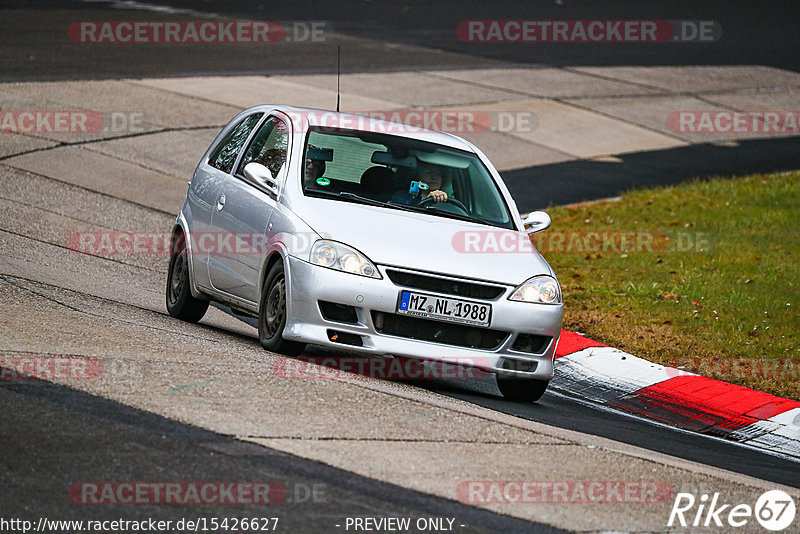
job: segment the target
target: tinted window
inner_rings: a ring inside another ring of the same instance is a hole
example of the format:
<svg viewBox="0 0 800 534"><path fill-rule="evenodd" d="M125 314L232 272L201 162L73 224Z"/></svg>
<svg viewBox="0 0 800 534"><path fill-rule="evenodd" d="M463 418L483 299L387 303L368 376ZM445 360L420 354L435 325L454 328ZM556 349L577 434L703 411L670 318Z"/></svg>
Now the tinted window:
<svg viewBox="0 0 800 534"><path fill-rule="evenodd" d="M227 173L230 173L237 156L252 130L261 118L264 113L256 113L245 118L240 121L213 152L209 159L209 164Z"/></svg>
<svg viewBox="0 0 800 534"><path fill-rule="evenodd" d="M239 174L243 174L243 169L249 162L258 162L272 171L273 176L277 176L286 161L288 146L288 128L285 122L276 117L270 117L261 127L254 137L239 166Z"/></svg>

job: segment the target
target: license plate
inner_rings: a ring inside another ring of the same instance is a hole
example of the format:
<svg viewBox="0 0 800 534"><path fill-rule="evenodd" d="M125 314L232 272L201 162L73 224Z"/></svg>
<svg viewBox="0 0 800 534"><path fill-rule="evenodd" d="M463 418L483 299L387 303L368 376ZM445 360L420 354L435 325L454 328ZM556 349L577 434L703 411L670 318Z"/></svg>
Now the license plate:
<svg viewBox="0 0 800 534"><path fill-rule="evenodd" d="M491 311L491 305L458 299L441 297L404 290L400 293L400 298L397 308L397 313L438 320L480 326L489 326Z"/></svg>

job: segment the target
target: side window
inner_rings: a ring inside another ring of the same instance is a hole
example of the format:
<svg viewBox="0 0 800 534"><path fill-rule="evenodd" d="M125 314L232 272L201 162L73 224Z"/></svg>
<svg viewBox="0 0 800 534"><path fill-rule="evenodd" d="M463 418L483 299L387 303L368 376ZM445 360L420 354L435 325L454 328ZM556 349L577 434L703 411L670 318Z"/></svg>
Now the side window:
<svg viewBox="0 0 800 534"><path fill-rule="evenodd" d="M209 158L209 164L214 167L227 173L230 173L237 156L252 130L261 118L264 113L256 113L243 119L227 136L218 146Z"/></svg>
<svg viewBox="0 0 800 534"><path fill-rule="evenodd" d="M288 133L288 127L284 121L276 117L270 117L261 127L254 137L239 165L238 174L243 174L243 169L248 163L253 162L261 163L271 171L275 178L286 162L289 138Z"/></svg>

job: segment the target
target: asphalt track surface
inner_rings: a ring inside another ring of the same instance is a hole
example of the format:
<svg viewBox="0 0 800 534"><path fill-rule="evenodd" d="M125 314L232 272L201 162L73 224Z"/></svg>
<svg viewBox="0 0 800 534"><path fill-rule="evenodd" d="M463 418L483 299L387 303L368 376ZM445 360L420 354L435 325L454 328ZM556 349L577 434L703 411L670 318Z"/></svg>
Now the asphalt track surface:
<svg viewBox="0 0 800 534"><path fill-rule="evenodd" d="M646 449L725 469L782 484L800 488L800 480L797 476L800 461L772 455L722 439L692 433L619 412L587 401L549 390L537 403L524 403L508 401L500 396L493 379L481 380L438 380L408 381L410 383L433 392L470 402L490 409L518 417L558 427L607 438ZM305 351L304 356L353 357L345 352L317 348ZM234 316L226 306L216 306L222 310L257 328L256 320Z"/></svg>
<svg viewBox="0 0 800 534"><path fill-rule="evenodd" d="M40 517L63 520L115 520L177 520L201 517L236 518L278 518L278 532L328 532L341 530L342 517L374 516L419 517L449 517L466 526L458 532L564 532L555 528L518 519L376 481L298 457L240 441L55 384L34 379L0 383L1 423L4 429L0 439L5 475L0 502L3 517ZM66 495L73 482L93 480L158 481L203 481L228 480L266 481L283 483L287 491L286 501L272 505L113 505L77 506ZM35 477L21 475L33 472Z"/></svg>
<svg viewBox="0 0 800 534"><path fill-rule="evenodd" d="M728 2L723 9L691 2L659 4L607 2L600 8L589 2L544 3L516 2L407 2L258 4L215 0L204 2L149 2L234 17L331 21L335 31L358 37L429 47L448 52L446 65L427 51L389 61L383 48L365 48L343 61L348 72L480 65L487 60L553 65L623 65L760 64L795 70L800 67L795 28L784 21L800 19L800 4L793 2ZM74 480L199 480L260 478L294 484L322 483L333 489L327 502L292 513L292 502L278 514L293 533L329 530L336 517L362 515L455 516L476 532L557 531L549 528L386 484L263 447L251 445L54 384L33 380L0 384L0 446L4 484L0 502L2 510L24 510L27 515L82 519L87 512L66 499L66 487ZM94 51L55 39L52 29L63 24L50 10L56 3L11 1L3 3L3 12L15 9L15 18L2 17L0 76L3 80L79 79L200 74L333 71L330 50L298 44L295 54L269 54L245 47L233 61L228 53L195 54L190 48L123 50L104 48ZM797 139L750 141L735 148L704 145L628 157L621 166L582 161L512 171L505 176L515 197L524 199L537 190L537 203L520 202L521 208L612 196L630 187L674 183L695 175L783 170L800 166ZM427 382L418 386L515 416L612 439L798 488L798 463L725 442L672 429L594 407L550 392L535 406L504 401L486 384L467 389L444 382ZM535 18L711 19L718 21L726 35L741 36L698 47L686 43L666 46L614 45L583 47L572 45L513 46L503 45L477 47L455 40L453 29L460 20L472 18ZM125 518L156 517L164 519L213 514L243 517L241 509L153 507L123 508ZM83 9L90 18L122 18L108 3L58 2L58 8ZM91 511L94 518L118 518L123 510L112 506ZM164 16L141 10L141 19ZM261 516L277 515L267 506ZM577 176L584 191L575 192Z"/></svg>
<svg viewBox="0 0 800 534"><path fill-rule="evenodd" d="M535 404L516 403L478 391L471 392L446 386L430 388L433 391L448 395L508 414L546 424L612 439L654 451L756 477L793 487L800 487L797 472L800 467L800 462L773 456L720 439L702 436L617 412L551 391Z"/></svg>

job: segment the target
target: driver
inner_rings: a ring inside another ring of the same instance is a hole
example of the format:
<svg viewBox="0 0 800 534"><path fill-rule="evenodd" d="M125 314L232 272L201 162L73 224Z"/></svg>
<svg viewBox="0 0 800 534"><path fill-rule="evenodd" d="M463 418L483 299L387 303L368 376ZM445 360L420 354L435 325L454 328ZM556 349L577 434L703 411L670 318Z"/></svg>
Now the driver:
<svg viewBox="0 0 800 534"><path fill-rule="evenodd" d="M412 182L409 190L400 191L393 196L392 200L399 203L416 205L421 203L430 197L434 203L440 203L448 201L448 196L446 192L442 190L445 179L440 169L436 166L428 164L421 164L416 168L419 172L419 183Z"/></svg>
<svg viewBox="0 0 800 534"><path fill-rule="evenodd" d="M431 197L435 203L446 202L448 198L447 193L441 189L443 185L444 178L438 167L428 165L424 165L420 171L420 181L428 186L426 190L420 187L420 202L426 198Z"/></svg>

